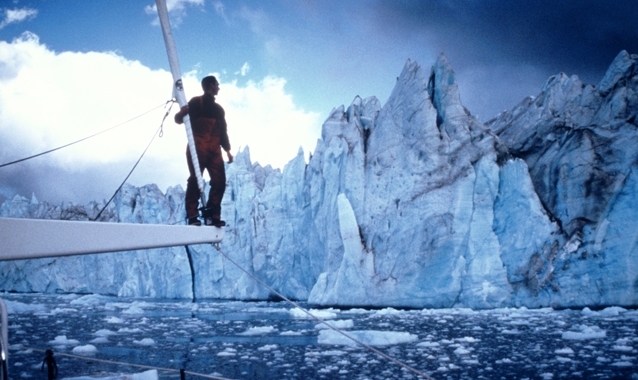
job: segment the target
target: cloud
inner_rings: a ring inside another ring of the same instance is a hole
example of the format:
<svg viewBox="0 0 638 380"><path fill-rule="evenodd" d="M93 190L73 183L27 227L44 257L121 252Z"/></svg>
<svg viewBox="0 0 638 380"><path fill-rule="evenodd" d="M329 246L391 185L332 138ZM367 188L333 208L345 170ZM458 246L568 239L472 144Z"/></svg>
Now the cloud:
<svg viewBox="0 0 638 380"><path fill-rule="evenodd" d="M167 0L166 5L169 15L171 18L171 23L173 27L179 26L183 21L183 19L186 15L186 7L189 6L200 6L200 7L204 5L204 0ZM157 15L157 8L156 3L152 5L147 5L144 9L147 14L152 15ZM155 25L159 25L159 19L155 18L152 24Z"/></svg>
<svg viewBox="0 0 638 380"><path fill-rule="evenodd" d="M271 29L273 22L269 16L264 10L260 9L252 9L246 6L242 6L239 12L239 17L244 20L248 22L249 25L252 32L258 35L263 35L266 31Z"/></svg>
<svg viewBox="0 0 638 380"><path fill-rule="evenodd" d="M241 68L240 69L240 70L235 73L237 75L246 76L247 74L250 70L250 64L247 62L245 62Z"/></svg>
<svg viewBox="0 0 638 380"><path fill-rule="evenodd" d="M490 0L455 2L440 0L419 1L409 0L390 4L379 0L372 8L376 14L375 19L379 27L398 38L409 36L427 36L430 43L444 49L445 54L459 56L457 67L474 65L478 63L487 65L505 61L536 66L550 71L554 74L563 71L573 74L585 75L604 71L618 53L624 49L634 52L638 51L638 29L634 28L638 20L638 8L633 1L600 2L596 0L562 1L540 0L531 2Z"/></svg>
<svg viewBox="0 0 638 380"><path fill-rule="evenodd" d="M10 43L0 40L0 145L0 164L8 162L66 144L119 124L147 112L151 112L102 135L44 156L0 169L0 196L11 197L16 194L30 196L34 192L39 199L58 202L65 200L79 202L108 198L121 182L156 132L165 112L162 106L171 95L171 74L163 70L154 70L114 53L54 52L41 43L35 34L26 33ZM281 168L295 156L300 145L307 151L313 149L320 132L320 116L300 109L286 91L284 78L270 77L241 86L234 81L219 77L222 87L217 101L225 108L233 152L249 144L253 161ZM164 191L168 186L185 185L187 174L185 155L186 139L183 126L174 124L171 113L164 125L162 139L157 137L129 181L137 186L155 182ZM199 81L202 76L191 73L184 76L185 93L190 97L201 94Z"/></svg>
<svg viewBox="0 0 638 380"><path fill-rule="evenodd" d="M5 14L4 20L0 21L0 29L2 29L9 25L14 23L18 23L36 17L38 12L36 9L26 8L20 9L12 9L14 10L6 9Z"/></svg>
<svg viewBox="0 0 638 380"><path fill-rule="evenodd" d="M214 3L213 1L213 6L216 12L226 23L226 24L230 24L230 21L226 14L226 8L224 4L220 1L215 1Z"/></svg>

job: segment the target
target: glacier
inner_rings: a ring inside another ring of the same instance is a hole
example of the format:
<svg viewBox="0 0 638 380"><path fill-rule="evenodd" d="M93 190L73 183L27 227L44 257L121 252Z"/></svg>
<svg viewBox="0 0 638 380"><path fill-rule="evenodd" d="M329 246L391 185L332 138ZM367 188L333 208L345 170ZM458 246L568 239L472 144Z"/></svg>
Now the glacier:
<svg viewBox="0 0 638 380"><path fill-rule="evenodd" d="M387 102L382 106L376 97L355 98L350 106L334 108L325 122L314 152L307 163L302 150L281 170L251 162L249 147L237 153L234 164L227 166L227 187L222 206L222 218L228 222L221 250L255 276L285 296L320 306L383 306L421 308L579 307L632 306L638 305L638 150L637 56L623 51L617 56L600 82L595 87L561 73L550 78L537 96L524 99L516 106L483 124L463 106L454 71L443 54L429 70L408 59ZM263 300L279 298L227 260L211 246L201 245L59 258L0 262L0 289L13 292L88 293L134 297ZM184 222L183 188L178 185L163 192L154 184L138 187L126 184L99 220L106 222L178 224ZM0 217L84 220L95 217L106 202L50 204L18 195L0 205Z"/></svg>

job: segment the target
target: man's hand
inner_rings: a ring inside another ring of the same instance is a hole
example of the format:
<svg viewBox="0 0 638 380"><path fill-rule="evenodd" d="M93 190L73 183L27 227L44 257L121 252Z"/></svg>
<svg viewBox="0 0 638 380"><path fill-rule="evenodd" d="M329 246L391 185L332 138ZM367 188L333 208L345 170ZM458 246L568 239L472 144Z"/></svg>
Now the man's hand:
<svg viewBox="0 0 638 380"><path fill-rule="evenodd" d="M229 164L232 163L234 159L233 156L230 151L226 151L226 153L228 157L228 162Z"/></svg>
<svg viewBox="0 0 638 380"><path fill-rule="evenodd" d="M180 110L179 112L175 114L174 119L175 123L180 124L184 123L183 122L183 118L188 114L189 110L189 109L188 105L184 105Z"/></svg>

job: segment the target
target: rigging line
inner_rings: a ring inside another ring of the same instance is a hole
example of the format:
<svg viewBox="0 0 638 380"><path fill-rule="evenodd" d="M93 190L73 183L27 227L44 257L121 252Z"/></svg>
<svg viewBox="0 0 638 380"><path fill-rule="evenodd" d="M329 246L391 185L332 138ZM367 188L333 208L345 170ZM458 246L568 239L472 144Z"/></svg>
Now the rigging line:
<svg viewBox="0 0 638 380"><path fill-rule="evenodd" d="M172 99L165 104L171 103L170 107L165 114L159 127L157 131L153 135L153 136L145 149L126 177L117 189L109 200L100 211L95 218L92 219L92 221L96 221L101 215L118 193L136 168L139 163L144 156L147 151L157 135L162 136L163 134L163 125L166 118L170 112L174 103L175 103Z"/></svg>
<svg viewBox="0 0 638 380"><path fill-rule="evenodd" d="M126 124L147 114L171 102L176 102L172 99L152 109L130 119L107 129L73 142L66 144L62 146L45 151L34 155L3 164L0 164L0 168L14 164L44 155L61 149L70 146L114 129Z"/></svg>
<svg viewBox="0 0 638 380"><path fill-rule="evenodd" d="M271 287L259 279L253 274L249 272L233 260L219 248L219 244L212 244L215 249L221 253L224 257L242 271L251 277L260 284L272 292L314 319L319 322L325 325L329 328L333 330L365 348L375 353L417 375L429 380L435 380L435 379L420 371L408 365L359 340L336 327L333 326L321 318L317 317L301 306L275 290Z"/></svg>
<svg viewBox="0 0 638 380"><path fill-rule="evenodd" d="M174 369L163 367L150 366L146 365L130 363L100 359L93 357L88 357L70 354L65 353L55 352L55 355L68 357L83 360L94 362L99 362L109 364L120 365L140 368L145 369L154 369L159 371L180 373L182 371ZM184 373L189 375L218 380L233 380L233 379L211 375L202 374L194 372L184 370ZM19 349L30 350L44 353L45 350L34 348L32 348L20 345Z"/></svg>

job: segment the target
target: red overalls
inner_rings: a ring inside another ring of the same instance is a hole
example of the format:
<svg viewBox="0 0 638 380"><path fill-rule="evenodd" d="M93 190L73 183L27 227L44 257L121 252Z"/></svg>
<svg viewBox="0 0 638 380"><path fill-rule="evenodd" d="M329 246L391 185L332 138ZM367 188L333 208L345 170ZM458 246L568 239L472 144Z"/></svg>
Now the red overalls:
<svg viewBox="0 0 638 380"><path fill-rule="evenodd" d="M199 164L201 171L207 170L210 177L210 189L206 207L209 207L209 216L219 221L221 213L221 202L225 191L226 183L225 169L221 149L230 150L230 146L226 129L225 113L222 107L215 103L213 96L205 95L190 99L188 107L183 107L175 117L175 121L181 124L184 116L188 113L191 119L191 123ZM187 145L187 160L189 171L185 200L186 215L188 219L195 218L199 215L198 208L200 193L195 172L190 153L190 149Z"/></svg>

